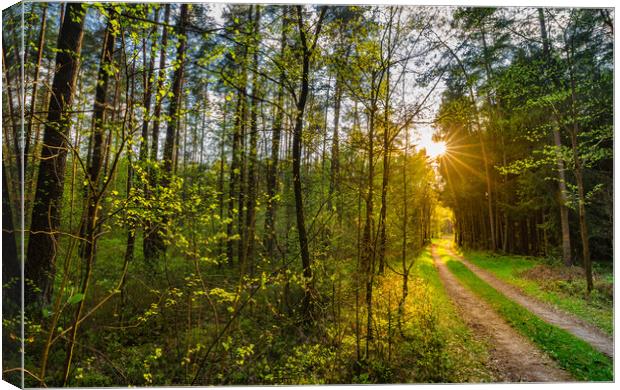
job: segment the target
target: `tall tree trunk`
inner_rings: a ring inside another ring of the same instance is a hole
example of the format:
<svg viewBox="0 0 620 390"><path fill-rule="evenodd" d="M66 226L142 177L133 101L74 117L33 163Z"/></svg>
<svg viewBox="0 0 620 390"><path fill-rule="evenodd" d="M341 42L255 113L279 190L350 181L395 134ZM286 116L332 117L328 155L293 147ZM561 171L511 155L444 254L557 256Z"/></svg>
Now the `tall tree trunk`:
<svg viewBox="0 0 620 390"><path fill-rule="evenodd" d="M103 194L99 184L103 158L104 128L108 84L110 71L113 61L113 55L115 43L113 20L108 20L103 42L102 54L99 67L93 110L93 135L92 156L88 170L88 195L86 205L86 216L83 220L84 232L84 238L81 256L85 269L80 290L83 297L77 305L73 327L67 349L63 385L67 384L72 358L79 322L84 305L89 286L96 253L96 248L98 217L100 209L100 201Z"/></svg>
<svg viewBox="0 0 620 390"><path fill-rule="evenodd" d="M156 40L153 39L147 71L143 73L144 98L143 103L144 110L142 127L141 140L139 154L139 159L142 163L146 163L148 156L148 134L148 128L149 128L151 105L153 90L152 80L154 72L155 59L156 55L155 51L156 45ZM154 12L154 26L151 31L152 36L155 36L156 28L158 21L159 9L156 8ZM143 45L143 62L147 64L147 42L144 38Z"/></svg>
<svg viewBox="0 0 620 390"><path fill-rule="evenodd" d="M85 238L83 250L83 260L86 262L91 252L95 252L95 243L88 240L96 235L94 233L98 211L98 204L100 196L99 189L100 174L102 166L104 151L104 128L107 99L107 94L110 71L113 61L113 54L115 43L115 36L113 30L112 20L109 20L104 35L102 53L99 66L98 75L95 93L95 99L93 109L92 152L87 174L88 184L86 189L88 194L87 201L87 211L85 220L83 222L85 229Z"/></svg>
<svg viewBox="0 0 620 390"><path fill-rule="evenodd" d="M185 53L187 45L186 27L188 20L188 4L181 4L179 19L177 30L179 38L179 44L177 48L176 60L179 64L175 71L173 76L172 95L169 106L167 128L163 154L161 183L163 187L168 187L173 173L173 166L174 148L178 127L182 94L182 84L184 75L185 59ZM166 248L161 236L165 233L160 228L151 234L155 234L160 238L157 242L155 253L155 258L163 256L165 252ZM165 217L162 221L162 226L166 224Z"/></svg>
<svg viewBox="0 0 620 390"><path fill-rule="evenodd" d="M583 179L583 162L579 153L579 143L578 136L580 133L580 128L577 117L577 107L576 84L572 59L573 42L571 40L571 46L566 48L566 52L569 71L570 85L570 114L572 118L572 125L569 129L571 140L572 152L574 164L574 171L578 193L578 206L580 233L582 244L583 265L585 270L586 276L587 290L588 294L593 290L593 282L591 258L589 244L589 236L586 215L586 200L585 187Z"/></svg>
<svg viewBox="0 0 620 390"><path fill-rule="evenodd" d="M179 39L179 43L177 48L176 59L179 65L174 72L173 76L172 91L171 89L172 97L169 106L167 127L163 155L163 177L162 183L167 186L170 180L170 175L173 171L174 147L179 126L179 121L180 113L185 62L185 53L187 44L186 29L188 14L188 4L182 4L180 10L179 23L177 29Z"/></svg>
<svg viewBox="0 0 620 390"><path fill-rule="evenodd" d="M497 236L496 231L494 203L491 172L489 168L490 161L489 160L486 147L486 143L483 139L483 135L479 131L481 147L485 168L485 172L487 188L487 199L489 216L489 224L491 243L491 250L494 251L497 249ZM486 40L484 24L481 24L480 30L483 47L484 66L487 80L490 84L492 80L492 75ZM493 126L496 119L494 113L495 108L489 93L487 93L487 100L491 111L490 120Z"/></svg>
<svg viewBox="0 0 620 390"><path fill-rule="evenodd" d="M372 309L373 287L375 267L375 249L372 238L374 234L374 167L374 133L376 104L373 98L372 106L369 111L368 138L368 166L365 222L362 241L363 245L362 264L365 271L367 318L366 349L366 358L369 359L370 343L373 338L372 317ZM375 86L374 75L371 89L372 93L376 93Z"/></svg>
<svg viewBox="0 0 620 390"><path fill-rule="evenodd" d="M44 47L45 35L46 28L47 6L46 2L41 4L42 9L41 24L38 42L38 47L36 64L34 69L33 86L31 93L31 98L28 123L25 136L24 155L23 154L24 162L24 172L27 172L28 157L30 152L30 145L36 105L36 100L39 81L39 76Z"/></svg>
<svg viewBox="0 0 620 390"><path fill-rule="evenodd" d="M408 160L409 136L409 132L405 130L405 142L403 160L403 201L402 234L401 262L402 264L402 293L400 301L399 299L398 312L398 326L402 336L402 323L404 315L404 309L408 292L408 280L409 268L407 265L407 245L408 223L408 205L409 201L408 196L407 166Z"/></svg>
<svg viewBox="0 0 620 390"><path fill-rule="evenodd" d="M171 6L165 3L164 20L164 26L162 26L162 31L161 46L159 58L159 68L156 93L155 92L156 99L153 122L151 141L151 151L150 156L153 163L157 161L159 146L159 135L160 125L162 118L162 101L165 94L160 93L163 89L166 77L166 51L168 43L168 31L167 26L170 18ZM147 221L145 225L143 243L143 248L144 258L147 263L151 263L158 255L158 250L163 244L156 228L152 224ZM158 173L157 169L150 169L149 176L149 186L152 188L156 186L158 181Z"/></svg>
<svg viewBox="0 0 620 390"><path fill-rule="evenodd" d="M246 182L247 178L246 171L247 166L246 151L246 137L248 121L248 109L247 82L247 65L246 61L248 55L244 56L244 62L243 66L245 70L244 79L244 86L243 103L241 107L241 116L239 140L239 171L237 197L237 231L239 238L237 245L237 254L238 262L241 266L245 266L245 239L247 231L247 227L245 224L245 200L247 187ZM246 20L251 21L251 12Z"/></svg>
<svg viewBox="0 0 620 390"><path fill-rule="evenodd" d="M19 260L18 253L11 201L7 180L5 165L3 160L2 165L2 282L3 286L2 291L3 317L7 319L19 313L21 306L21 264ZM9 340L6 336L3 340L6 344Z"/></svg>
<svg viewBox="0 0 620 390"><path fill-rule="evenodd" d="M226 160L225 149L227 134L228 110L226 105L224 108L222 128L221 129L219 149L220 149L220 156L218 178L218 197L220 221L224 221L225 199L224 193L225 191L225 168ZM205 121L207 108L205 107L203 113L202 130L203 138L201 142L200 162L199 165L202 166L202 158L203 152L202 150L204 143ZM219 255L222 256L226 254L226 242L225 238L220 238L220 244ZM207 90L204 94L208 94ZM217 266L221 265L219 262Z"/></svg>
<svg viewBox="0 0 620 390"><path fill-rule="evenodd" d="M81 3L68 3L58 39L55 72L47 119L44 131L43 144L31 221L25 276L32 283L26 283L26 303L32 303L38 299L49 304L52 293L61 212L67 150L66 138L70 129L70 121L68 109L72 103L82 43L84 19L84 11ZM40 289L41 293L36 292L36 288Z"/></svg>
<svg viewBox="0 0 620 390"><path fill-rule="evenodd" d="M259 92L258 67L258 50L260 43L260 6L255 4L254 29L253 36L256 41L253 48L252 81L252 91L250 121L250 140L248 162L248 191L246 207L246 221L247 233L245 236L246 243L244 257L249 263L250 276L254 274L254 242L255 236L256 214L257 180L256 181L257 162L258 125L257 120L259 100L258 99Z"/></svg>
<svg viewBox="0 0 620 390"><path fill-rule="evenodd" d="M11 134L5 133L7 147L7 151L14 153L16 174L17 172L17 181L20 182L23 180L22 171L22 155L19 143L21 125L18 119L21 111L21 101L18 101L18 105L17 110L14 106L13 87L11 84L12 80L10 74L11 63L6 56L6 51L3 45L2 52L3 56L2 60L3 70L3 75L5 78L5 90L7 95L9 114L11 126ZM8 144L8 139L12 139L12 150ZM18 85L20 82L20 75L18 79Z"/></svg>
<svg viewBox="0 0 620 390"><path fill-rule="evenodd" d="M277 177L278 175L278 170L280 147L280 143L282 128L284 111L283 107L284 99L284 93L283 88L285 81L285 74L283 68L280 72L278 87L276 113L273 124L273 130L271 146L271 156L267 163L267 200L265 220L265 236L264 243L267 255L269 258L273 257L275 244L276 230L276 213L277 205L274 198L279 188ZM282 22L280 44L280 55L282 59L286 48L287 17L288 15L287 6L283 6Z"/></svg>
<svg viewBox="0 0 620 390"><path fill-rule="evenodd" d="M247 94L247 68L246 64L247 54L247 50L244 46L241 58L241 66L239 72L241 80L241 86L237 93L237 101L234 116L234 128L233 132L232 143L229 188L229 195L227 217L228 217L227 228L227 257L229 266L234 265L234 243L233 236L235 232L234 224L235 214L237 212L237 221L242 213L241 207L235 211L235 202L242 204L241 193L241 178L242 163L241 159L243 154L242 141L245 123L245 110ZM237 233L241 234L241 224L237 223Z"/></svg>
<svg viewBox="0 0 620 390"><path fill-rule="evenodd" d="M325 8L322 9L321 14L315 28L314 41L309 48L303 18L303 11L301 6L296 6L298 27L300 37L302 53L302 68L300 89L296 106L296 113L294 130L293 135L293 152L292 156L293 162L292 167L295 204L298 235L303 272L305 280L305 293L302 305L302 310L306 319L310 319L312 310L314 289L313 284L313 275L309 251L303 204L303 199L300 172L303 124L304 120L304 113L307 101L309 90L309 84L310 62L321 28L323 19L325 12Z"/></svg>
<svg viewBox="0 0 620 390"><path fill-rule="evenodd" d="M390 136L390 63L392 55L392 30L394 14L395 12L394 7L390 7L390 18L388 23L387 42L387 57L381 61L387 61L385 69L385 89L383 139L383 170L381 192L381 204L379 226L379 246L378 250L379 260L378 273L382 275L384 273L386 248L387 244L386 226L387 210L387 193L389 181L390 169L389 165L390 159L390 146L391 148Z"/></svg>
<svg viewBox="0 0 620 390"><path fill-rule="evenodd" d="M334 101L334 125L331 149L331 157L330 176L328 200L328 208L331 212L335 203L339 224L341 220L341 212L339 202L333 200L334 194L338 197L339 196L340 172L340 155L339 127L341 103L343 92L342 83L339 76L336 75Z"/></svg>
<svg viewBox="0 0 620 390"><path fill-rule="evenodd" d="M237 188L240 175L240 157L241 129L243 120L242 116L245 97L245 90L238 92L237 103L235 111L234 129L232 143L232 159L230 169L229 192L228 216L229 220L227 224L227 235L228 239L227 248L227 256L229 265L233 266L234 260L234 242L232 238L234 233L234 225L233 221L235 214L235 201L238 195ZM241 212L239 209L237 213Z"/></svg>
<svg viewBox="0 0 620 390"><path fill-rule="evenodd" d="M557 157L558 181L558 201L560 210L560 214L562 246L562 256L564 264L569 267L572 264L569 219L569 212L567 204L568 198L568 194L566 184L565 167L561 151L562 145L559 125L561 121L554 115L557 124L552 126L553 139L554 145L557 150L556 159ZM555 87L559 88L560 84L552 69L551 56L551 49L547 33L544 11L542 8L538 8L538 14L540 26L541 37L543 45L543 53L546 71L552 80Z"/></svg>

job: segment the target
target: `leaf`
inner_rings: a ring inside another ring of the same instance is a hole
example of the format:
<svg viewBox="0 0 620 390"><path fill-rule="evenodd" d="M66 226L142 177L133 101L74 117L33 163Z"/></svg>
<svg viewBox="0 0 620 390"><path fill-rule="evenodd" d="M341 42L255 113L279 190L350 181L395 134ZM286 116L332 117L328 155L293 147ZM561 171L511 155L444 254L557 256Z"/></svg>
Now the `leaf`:
<svg viewBox="0 0 620 390"><path fill-rule="evenodd" d="M84 294L83 293L79 293L75 295L74 295L67 300L67 303L71 305L74 304L81 302L84 298Z"/></svg>

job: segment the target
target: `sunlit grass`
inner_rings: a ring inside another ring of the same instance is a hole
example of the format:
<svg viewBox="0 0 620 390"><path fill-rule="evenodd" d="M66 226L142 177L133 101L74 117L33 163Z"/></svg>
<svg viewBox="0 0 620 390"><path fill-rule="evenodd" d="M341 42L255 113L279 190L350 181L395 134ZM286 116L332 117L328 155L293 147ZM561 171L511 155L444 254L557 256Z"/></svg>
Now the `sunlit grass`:
<svg viewBox="0 0 620 390"><path fill-rule="evenodd" d="M487 366L489 356L487 346L475 339L473 333L460 317L454 304L449 297L434 265L429 248L425 248L415 259L408 281L409 291L404 312L404 333L415 339L433 339L440 344L441 354L434 356L417 356L412 367L412 374L425 375L424 361L429 358L433 359L432 368L435 372L423 379L427 381L456 382L486 382L494 380ZM377 299L381 301L380 307L387 307L389 302L392 308L392 312L396 313L402 289L402 276L388 271L380 280L377 290ZM402 267L400 261L393 261L392 268L400 272Z"/></svg>

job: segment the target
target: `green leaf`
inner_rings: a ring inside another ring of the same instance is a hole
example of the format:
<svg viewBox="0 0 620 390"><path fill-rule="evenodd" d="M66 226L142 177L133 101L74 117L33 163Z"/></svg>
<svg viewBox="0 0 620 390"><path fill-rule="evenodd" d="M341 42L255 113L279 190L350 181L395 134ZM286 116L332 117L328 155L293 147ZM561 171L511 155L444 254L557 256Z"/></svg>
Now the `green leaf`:
<svg viewBox="0 0 620 390"><path fill-rule="evenodd" d="M67 300L67 303L71 305L74 304L76 304L80 302L84 299L84 295L83 293L79 293L75 295L74 295Z"/></svg>

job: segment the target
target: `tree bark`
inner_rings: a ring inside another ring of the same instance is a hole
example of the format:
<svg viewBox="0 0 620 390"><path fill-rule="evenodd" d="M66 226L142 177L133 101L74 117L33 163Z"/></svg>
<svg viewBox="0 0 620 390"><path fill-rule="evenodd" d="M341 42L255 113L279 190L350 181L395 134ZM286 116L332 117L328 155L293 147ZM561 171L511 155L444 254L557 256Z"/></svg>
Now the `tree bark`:
<svg viewBox="0 0 620 390"><path fill-rule="evenodd" d="M334 126L332 139L331 152L330 180L329 184L328 209L331 210L335 207L339 223L341 220L341 211L339 202L333 200L334 194L339 198L340 172L340 159L339 152L340 148L339 133L339 126L341 103L343 92L340 77L336 76L334 108Z"/></svg>
<svg viewBox="0 0 620 390"><path fill-rule="evenodd" d="M243 205L243 201L241 196L242 166L243 143L245 120L245 109L247 97L247 49L243 47L241 56L241 65L239 71L241 81L241 85L237 92L237 100L234 117L234 128L232 142L229 188L229 195L227 217L228 217L227 228L227 257L229 266L234 265L234 241L233 236L235 232L235 228L234 219L237 214L237 232L242 240L242 225L239 220L243 214L241 206L235 211L235 203ZM241 252L238 256L241 257Z"/></svg>
<svg viewBox="0 0 620 390"><path fill-rule="evenodd" d="M31 221L25 276L31 283L26 283L26 303L33 303L36 299L49 304L51 298L55 271L55 263L60 223L67 151L67 143L66 138L70 129L70 120L68 111L73 99L83 35L84 13L81 3L68 3L58 39L55 73L43 139L43 144ZM35 287L41 289L39 294Z"/></svg>
<svg viewBox="0 0 620 390"><path fill-rule="evenodd" d="M153 90L152 80L154 72L155 58L156 57L154 49L157 43L153 40L147 71L143 74L144 96L143 103L144 109L141 139L139 154L139 158L142 163L146 163L148 155L148 128L149 128L151 105ZM159 11L157 8L154 13L154 26L151 31L151 35L155 36L158 19ZM143 60L146 65L147 62L146 54L147 52L147 48L146 39L144 40L143 55Z"/></svg>

